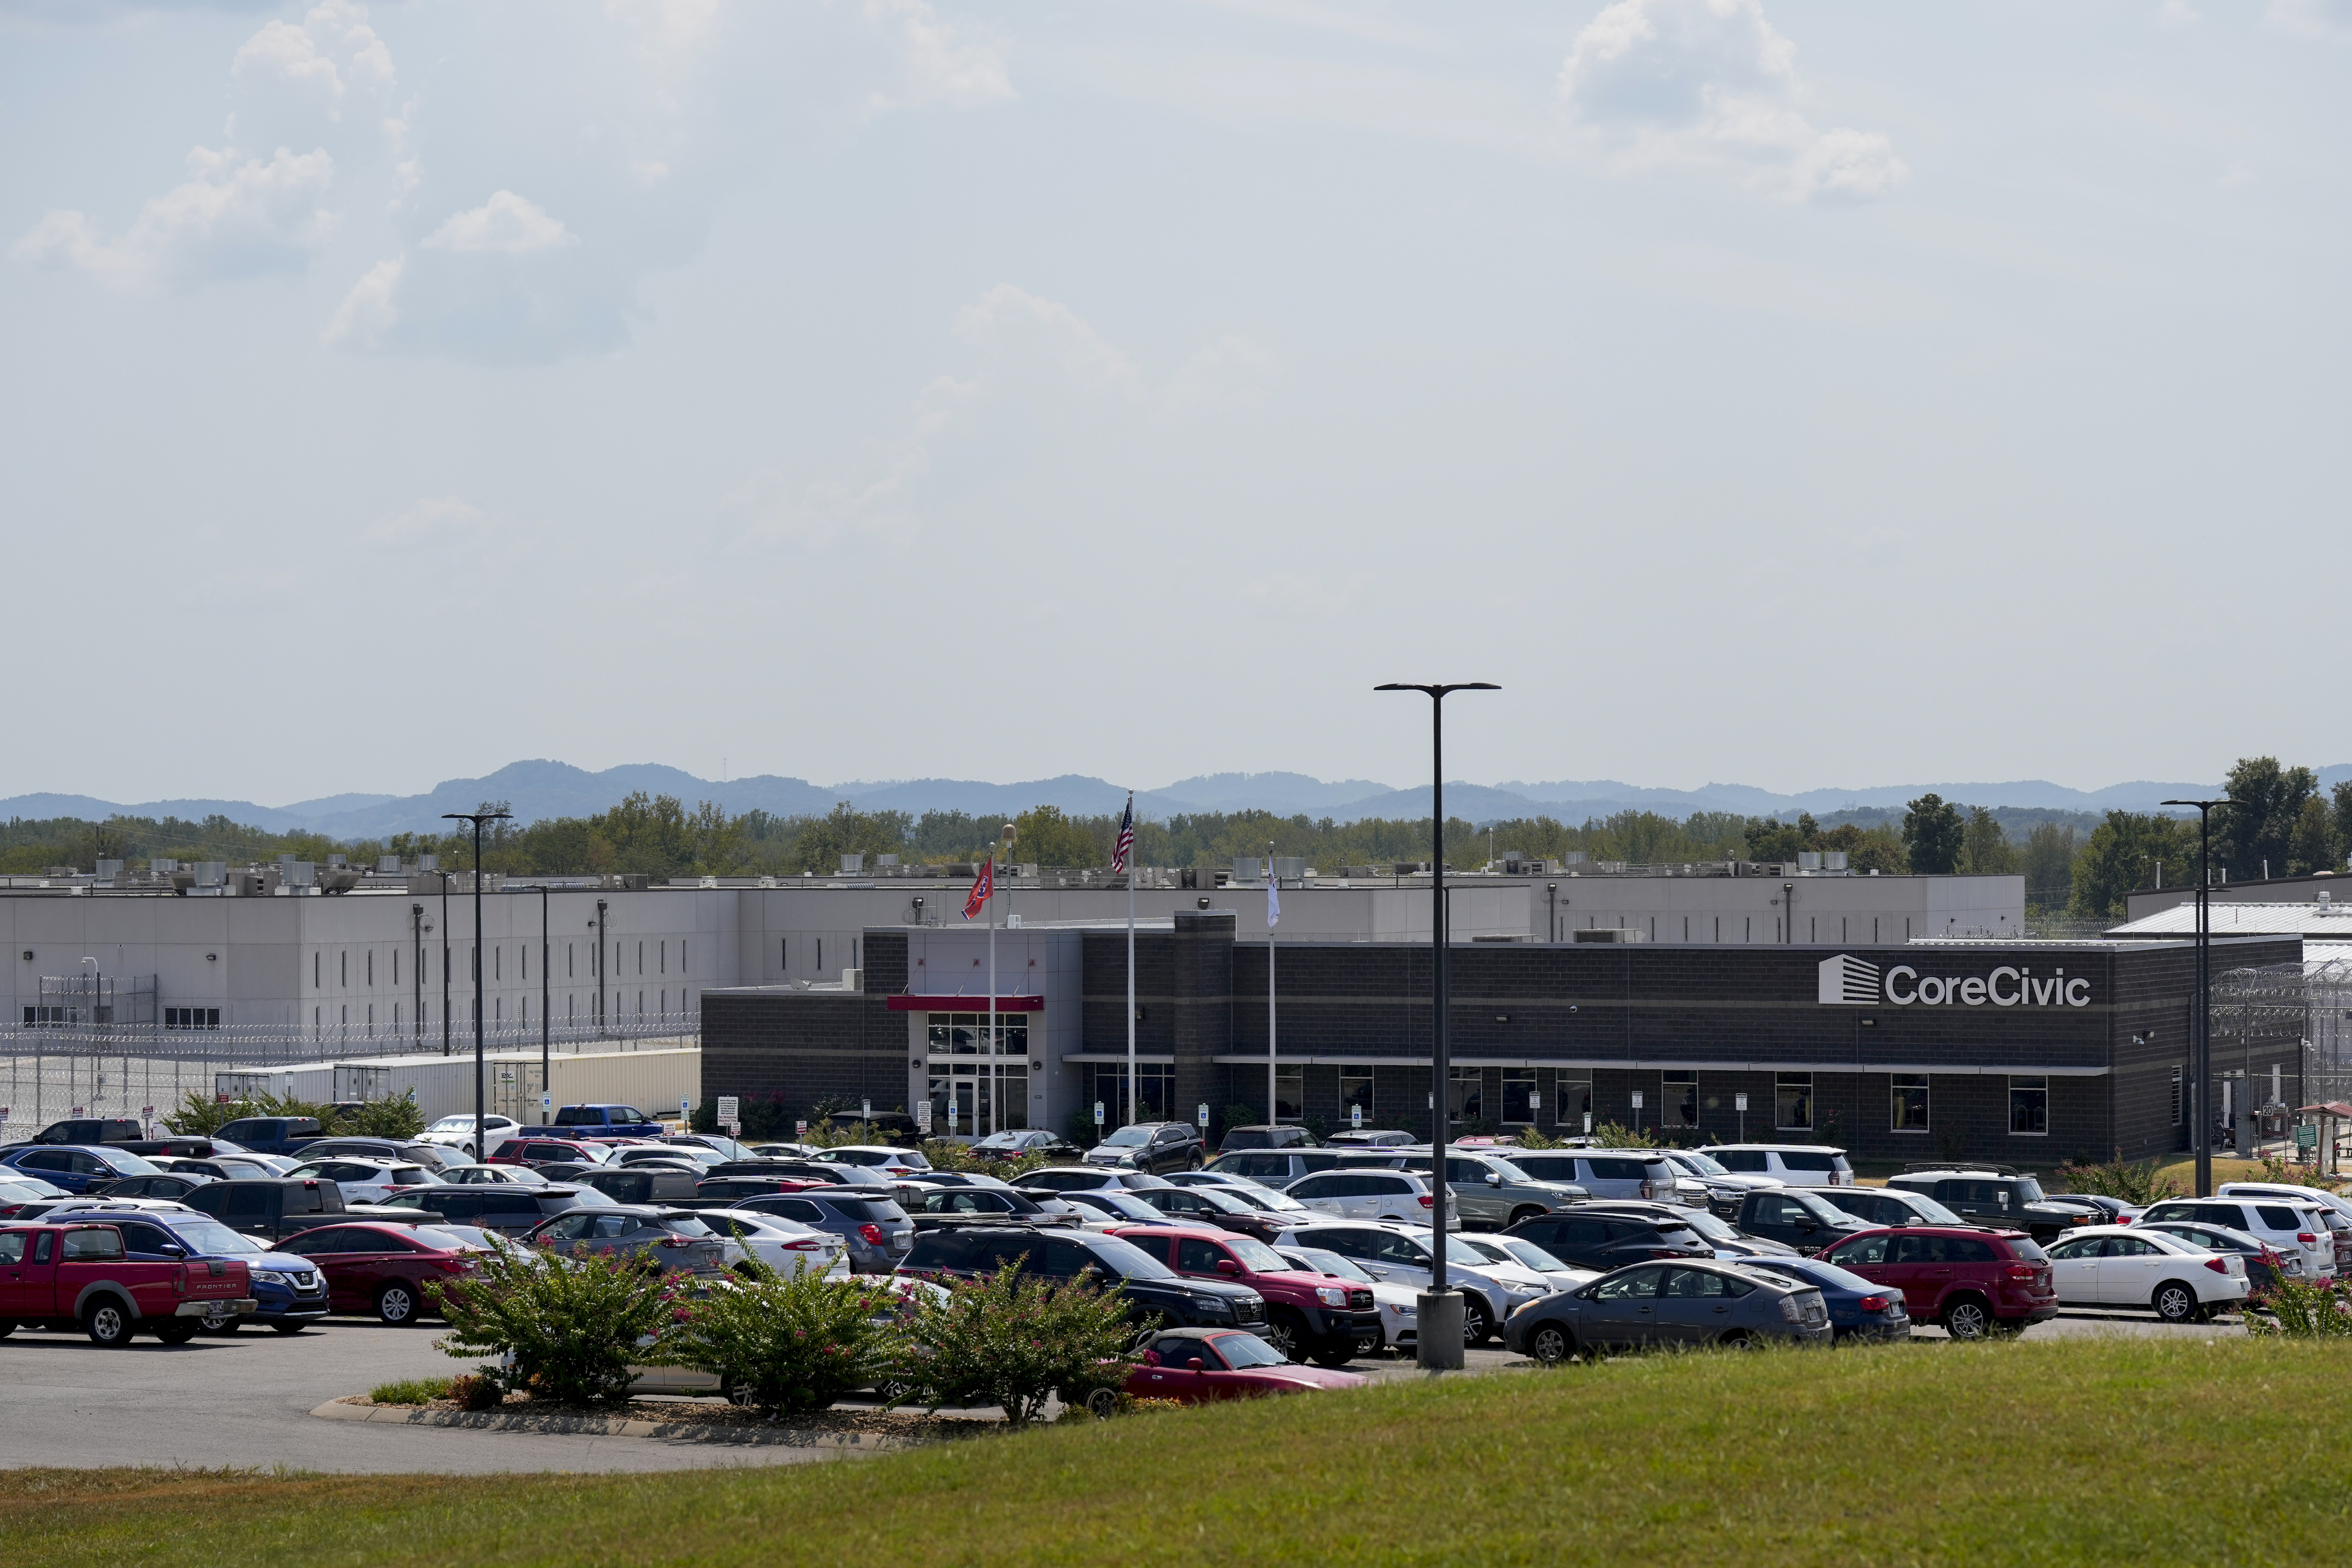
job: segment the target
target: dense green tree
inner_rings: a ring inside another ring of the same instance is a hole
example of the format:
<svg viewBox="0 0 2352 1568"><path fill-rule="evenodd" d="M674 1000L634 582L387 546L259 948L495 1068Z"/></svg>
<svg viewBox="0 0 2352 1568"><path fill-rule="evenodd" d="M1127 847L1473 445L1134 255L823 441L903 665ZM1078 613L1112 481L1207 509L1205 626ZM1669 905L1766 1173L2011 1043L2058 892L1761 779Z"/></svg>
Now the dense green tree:
<svg viewBox="0 0 2352 1568"><path fill-rule="evenodd" d="M2316 797L2318 782L2309 767L2283 767L2274 757L2242 758L2228 774L2224 794L2241 805L2212 812L2212 849L2215 867L2234 880L2260 878L2266 863L2272 875L2287 875L2292 855L2290 840L2307 801Z"/></svg>
<svg viewBox="0 0 2352 1568"><path fill-rule="evenodd" d="M1080 868L1108 866L1112 846L1108 838L1098 838L1091 824L1107 819L1072 819L1052 805L1041 805L1014 817L1016 837L1009 857L1015 863L1032 863L1044 867Z"/></svg>
<svg viewBox="0 0 2352 1568"><path fill-rule="evenodd" d="M2315 795L2305 801L2288 837L2288 857L2284 869L2288 875L2306 875L2315 871L2336 868L2339 863L2333 816L2326 801Z"/></svg>
<svg viewBox="0 0 2352 1568"><path fill-rule="evenodd" d="M2126 912L2123 896L2133 889L2154 886L2159 865L2168 884L2191 887L2196 878L2197 830L2195 823L2170 816L2115 811L2091 835L2074 862L2070 913L2080 920L2120 921Z"/></svg>
<svg viewBox="0 0 2352 1568"><path fill-rule="evenodd" d="M1979 805L1970 808L1963 828L1961 847L1954 867L1959 872L1974 875L2013 875L2018 868L2018 856L2001 826L1990 810Z"/></svg>
<svg viewBox="0 0 2352 1568"><path fill-rule="evenodd" d="M2021 858L2028 907L2051 911L2065 908L2072 900L2074 863L2080 845L2073 827L2047 822L2035 825L2029 832Z"/></svg>
<svg viewBox="0 0 2352 1568"><path fill-rule="evenodd" d="M1931 792L1910 802L1903 821L1902 837L1910 869L1924 874L1948 874L1955 871L1965 839L1965 825L1957 808Z"/></svg>

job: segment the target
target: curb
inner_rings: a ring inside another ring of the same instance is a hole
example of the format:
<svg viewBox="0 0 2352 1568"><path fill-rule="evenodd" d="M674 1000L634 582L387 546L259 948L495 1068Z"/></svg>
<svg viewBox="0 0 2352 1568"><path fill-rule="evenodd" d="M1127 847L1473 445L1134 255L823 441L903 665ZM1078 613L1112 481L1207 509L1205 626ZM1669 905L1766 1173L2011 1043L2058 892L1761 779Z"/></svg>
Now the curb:
<svg viewBox="0 0 2352 1568"><path fill-rule="evenodd" d="M473 1412L351 1403L335 1399L314 1408L308 1414L322 1419L404 1426L554 1435L630 1437L676 1443L726 1446L779 1446L867 1453L898 1452L921 1446L919 1439L887 1434L826 1431L776 1426L643 1420L635 1418Z"/></svg>

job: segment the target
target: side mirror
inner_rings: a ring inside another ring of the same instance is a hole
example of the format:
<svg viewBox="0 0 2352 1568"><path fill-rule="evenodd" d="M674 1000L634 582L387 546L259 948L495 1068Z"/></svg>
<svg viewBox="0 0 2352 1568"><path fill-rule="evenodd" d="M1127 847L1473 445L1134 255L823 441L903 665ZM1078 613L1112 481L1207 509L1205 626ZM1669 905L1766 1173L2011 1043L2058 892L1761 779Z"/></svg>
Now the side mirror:
<svg viewBox="0 0 2352 1568"><path fill-rule="evenodd" d="M1238 1276L1242 1271L1240 1266L1233 1258L1221 1258L1215 1267L1219 1274Z"/></svg>
<svg viewBox="0 0 2352 1568"><path fill-rule="evenodd" d="M1196 1357L1189 1359L1186 1364L1189 1370L1194 1373L1202 1373L1204 1369L1204 1361L1201 1358Z"/></svg>
<svg viewBox="0 0 2352 1568"><path fill-rule="evenodd" d="M1490 1187L1499 1188L1502 1184L1502 1179L1498 1173L1489 1172L1485 1177L1485 1184Z"/></svg>
<svg viewBox="0 0 2352 1568"><path fill-rule="evenodd" d="M184 1258L187 1255L185 1247L173 1244L165 1244L160 1249L163 1256L173 1258Z"/></svg>

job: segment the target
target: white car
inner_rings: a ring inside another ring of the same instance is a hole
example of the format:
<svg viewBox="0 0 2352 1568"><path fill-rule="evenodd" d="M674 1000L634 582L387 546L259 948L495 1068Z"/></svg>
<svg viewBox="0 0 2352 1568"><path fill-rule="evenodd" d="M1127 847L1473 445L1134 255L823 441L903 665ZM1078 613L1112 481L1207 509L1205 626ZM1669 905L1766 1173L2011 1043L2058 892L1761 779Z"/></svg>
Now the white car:
<svg viewBox="0 0 2352 1568"><path fill-rule="evenodd" d="M287 1173L288 1178L333 1181L345 1205L381 1203L407 1187L441 1184L439 1173L418 1164L345 1156L330 1156L301 1163Z"/></svg>
<svg viewBox="0 0 2352 1568"><path fill-rule="evenodd" d="M2046 1248L2061 1305L2152 1309L2168 1322L2188 1322L2220 1309L2242 1305L2250 1289L2243 1259L2237 1254L2217 1254L2171 1235L2137 1226L2079 1226Z"/></svg>
<svg viewBox="0 0 2352 1568"><path fill-rule="evenodd" d="M1285 1194L1310 1210L1331 1217L1427 1225L1433 1216L1435 1197L1431 1179L1423 1174L1391 1169L1342 1169L1314 1173L1297 1180L1285 1189ZM1444 1194L1448 1230L1459 1230L1458 1207L1450 1190Z"/></svg>
<svg viewBox="0 0 2352 1568"><path fill-rule="evenodd" d="M1843 1148L1812 1144L1744 1143L1708 1146L1702 1152L1730 1173L1774 1177L1780 1184L1790 1186L1852 1186L1858 1184Z"/></svg>
<svg viewBox="0 0 2352 1568"><path fill-rule="evenodd" d="M1433 1260L1431 1228L1416 1225L1334 1219L1299 1225L1279 1235L1276 1245L1314 1247L1338 1253L1377 1279L1418 1291L1429 1289ZM1538 1275L1532 1287L1500 1278L1491 1262L1465 1245L1459 1235L1448 1235L1446 1258L1449 1285L1465 1295L1465 1343L1484 1344L1517 1306L1552 1292Z"/></svg>
<svg viewBox="0 0 2352 1568"><path fill-rule="evenodd" d="M2161 1200L2146 1207L2137 1223L2189 1222L2245 1231L2282 1251L2300 1250L2305 1258L2306 1277L2325 1283L2336 1278L2334 1234L2326 1223L2319 1206L2305 1201L2241 1196L2229 1198L2180 1198Z"/></svg>
<svg viewBox="0 0 2352 1568"><path fill-rule="evenodd" d="M1732 1171L1701 1150L1667 1149L1662 1151L1668 1163L1679 1172L1677 1202L1686 1202L1694 1184L1704 1192L1696 1195L1708 1206L1727 1216L1738 1211L1747 1192L1762 1188L1775 1188L1788 1184L1776 1175Z"/></svg>
<svg viewBox="0 0 2352 1568"><path fill-rule="evenodd" d="M1381 1318L1383 1343L1392 1349L1412 1345L1416 1338L1417 1290L1377 1278L1358 1266L1354 1260L1322 1247L1285 1245L1275 1248L1286 1261L1305 1271L1328 1274L1370 1287Z"/></svg>
<svg viewBox="0 0 2352 1568"><path fill-rule="evenodd" d="M787 1278L805 1269L825 1274L845 1256L846 1247L838 1237L771 1214L737 1209L704 1209L696 1213L710 1228L723 1236L732 1236L751 1256Z"/></svg>
<svg viewBox="0 0 2352 1568"><path fill-rule="evenodd" d="M1176 1220L1133 1194L1115 1187L1090 1191L1065 1191L1054 1195L1078 1214L1086 1229L1105 1230L1120 1226L1173 1224Z"/></svg>
<svg viewBox="0 0 2352 1568"><path fill-rule="evenodd" d="M478 1150L475 1146L476 1119L470 1114L447 1116L437 1120L418 1135L417 1142L457 1149L471 1161L484 1161L507 1139L532 1130L503 1115L485 1115L482 1119L482 1140L488 1147Z"/></svg>
<svg viewBox="0 0 2352 1568"><path fill-rule="evenodd" d="M1166 1179L1172 1185L1214 1186L1262 1211L1277 1215L1303 1216L1310 1212L1305 1205L1284 1192L1251 1180L1226 1173L1204 1171L1171 1173Z"/></svg>
<svg viewBox="0 0 2352 1568"><path fill-rule="evenodd" d="M819 1151L813 1158L822 1163L865 1168L887 1177L898 1178L927 1172L930 1169L928 1160L920 1152L883 1145L840 1145Z"/></svg>
<svg viewBox="0 0 2352 1568"><path fill-rule="evenodd" d="M1543 1282L1548 1290L1577 1289L1601 1276L1595 1271L1573 1268L1528 1240L1506 1235L1475 1235L1465 1233L1459 1239L1468 1248L1494 1259L1498 1268L1506 1263L1515 1265Z"/></svg>

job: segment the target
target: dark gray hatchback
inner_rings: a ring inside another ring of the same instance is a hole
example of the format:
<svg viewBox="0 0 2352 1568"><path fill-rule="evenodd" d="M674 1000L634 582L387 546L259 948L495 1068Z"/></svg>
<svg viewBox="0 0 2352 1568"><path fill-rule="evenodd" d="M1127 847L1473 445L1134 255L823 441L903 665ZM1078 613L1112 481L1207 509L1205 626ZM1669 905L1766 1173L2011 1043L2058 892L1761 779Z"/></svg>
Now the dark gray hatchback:
<svg viewBox="0 0 2352 1568"><path fill-rule="evenodd" d="M523 1236L548 1219L576 1208L611 1208L615 1201L593 1188L559 1184L533 1187L501 1184L475 1185L437 1184L407 1188L380 1208L415 1211L447 1223L470 1226L509 1236Z"/></svg>

